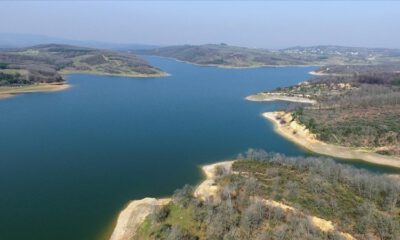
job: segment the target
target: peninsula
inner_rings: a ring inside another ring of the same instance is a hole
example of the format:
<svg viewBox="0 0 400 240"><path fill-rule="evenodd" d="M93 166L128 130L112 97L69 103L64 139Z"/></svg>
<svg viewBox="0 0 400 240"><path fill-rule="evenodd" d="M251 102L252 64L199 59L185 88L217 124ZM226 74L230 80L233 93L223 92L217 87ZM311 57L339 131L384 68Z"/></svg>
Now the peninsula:
<svg viewBox="0 0 400 240"><path fill-rule="evenodd" d="M16 94L43 91L51 91L67 89L68 85L65 81L63 74L76 73L82 73L134 77L158 77L168 75L159 69L152 66L142 59L133 54L73 46L56 44L48 44L46 45L39 45L27 48L7 49L0 51L0 98L8 97Z"/></svg>
<svg viewBox="0 0 400 240"><path fill-rule="evenodd" d="M334 162L328 159L316 158L288 157L281 154L273 154L251 149L244 154L239 155L237 161L226 161L201 167L207 178L197 187L186 186L176 191L170 199L157 199L147 198L131 202L120 214L111 239L116 240L138 239L142 240L167 239L283 239L314 239L343 239L348 240L370 238L398 239L400 222L397 214L399 210L397 197L400 193L400 183L391 177L377 175Z"/></svg>
<svg viewBox="0 0 400 240"><path fill-rule="evenodd" d="M400 75L398 66L388 65L377 65L366 67L356 66L340 67L342 66L323 67L317 71L325 74L294 86L281 88L247 97L247 100L256 101L264 101L279 100L297 102L302 104L290 105L283 112L265 113L264 117L273 122L278 133L308 150L318 153L346 159L358 159L378 164L400 168L400 121Z"/></svg>

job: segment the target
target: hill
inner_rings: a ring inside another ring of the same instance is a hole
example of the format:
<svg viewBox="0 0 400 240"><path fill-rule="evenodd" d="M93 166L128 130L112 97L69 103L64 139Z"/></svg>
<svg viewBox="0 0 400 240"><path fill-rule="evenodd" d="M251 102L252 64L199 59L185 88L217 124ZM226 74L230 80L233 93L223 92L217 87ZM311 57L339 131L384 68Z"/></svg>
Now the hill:
<svg viewBox="0 0 400 240"><path fill-rule="evenodd" d="M303 56L305 59L309 59L313 61L318 61L324 62L324 65L335 64L343 65L344 64L360 65L370 64L387 63L400 62L400 49L376 48L354 47L337 46L333 46L326 45L328 46L295 47L280 50L280 52L291 55Z"/></svg>
<svg viewBox="0 0 400 240"><path fill-rule="evenodd" d="M392 49L366 48L331 46L301 47L297 47L278 50L270 50L230 46L225 44L208 44L206 45L185 45L133 51L131 52L174 58L179 60L202 65L209 65L223 67L249 67L272 66L283 66L287 65L294 66L308 65L312 66L353 64L360 65L400 62L400 50Z"/></svg>
<svg viewBox="0 0 400 240"><path fill-rule="evenodd" d="M160 70L151 66L146 62L133 54L88 48L65 45L52 44L46 45L39 45L31 47L14 49L5 49L0 52L0 86L13 86L28 85L38 83L48 83L61 82L64 80L61 74L66 73L85 73L102 74L122 76L145 77L162 76L164 73Z"/></svg>
<svg viewBox="0 0 400 240"><path fill-rule="evenodd" d="M158 46L143 44L117 43L91 40L77 40L61 38L43 35L37 34L9 33L4 32L0 32L0 48L19 48L28 47L36 45L53 44L68 45L86 47L101 49L119 50L136 49L144 49L157 47Z"/></svg>

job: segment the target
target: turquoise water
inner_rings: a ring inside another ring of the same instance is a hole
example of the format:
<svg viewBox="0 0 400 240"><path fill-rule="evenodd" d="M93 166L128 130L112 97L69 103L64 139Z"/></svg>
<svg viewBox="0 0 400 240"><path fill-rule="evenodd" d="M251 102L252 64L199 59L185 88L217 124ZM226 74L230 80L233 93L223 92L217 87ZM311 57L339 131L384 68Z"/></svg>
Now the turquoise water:
<svg viewBox="0 0 400 240"><path fill-rule="evenodd" d="M148 57L152 64L173 75L163 78L127 78L76 74L68 76L68 81L74 87L64 92L27 94L0 101L0 239L61 240L100 239L101 232L110 224L117 214L129 200L152 196L156 197L170 195L174 190L186 183L196 184L201 177L198 166L202 164L232 158L249 148L261 148L290 155L307 155L308 153L275 134L271 125L259 114L284 107L284 103L258 103L243 101L244 96L263 90L292 85L309 78L308 72L314 68L284 68L224 69L196 66L165 59ZM357 166L379 171L390 172L396 170L355 162L349 162Z"/></svg>

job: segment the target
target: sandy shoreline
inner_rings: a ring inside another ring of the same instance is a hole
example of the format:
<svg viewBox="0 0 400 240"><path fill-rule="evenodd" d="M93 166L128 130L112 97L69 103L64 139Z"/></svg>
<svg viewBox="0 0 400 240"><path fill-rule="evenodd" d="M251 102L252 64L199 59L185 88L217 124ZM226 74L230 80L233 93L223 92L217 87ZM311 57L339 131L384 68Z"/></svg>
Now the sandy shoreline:
<svg viewBox="0 0 400 240"><path fill-rule="evenodd" d="M67 70L62 70L58 72L63 75L76 74L86 74L102 76L108 76L123 77L142 78L162 77L166 77L171 75L170 74L165 72L161 72L157 74L142 74L138 73L134 74L114 74L101 72L91 71L81 71L71 70L65 69Z"/></svg>
<svg viewBox="0 0 400 240"><path fill-rule="evenodd" d="M268 112L263 114L263 116L274 124L277 133L300 146L301 146L311 151L319 154L331 156L344 159L356 159L375 164L393 167L400 168L400 158L391 156L386 156L360 149L346 147L329 144L320 141L303 126L294 121L291 121L291 117L290 113L278 112ZM283 123L280 122L284 119ZM277 119L278 116L281 119Z"/></svg>
<svg viewBox="0 0 400 240"><path fill-rule="evenodd" d="M194 192L194 197L198 198L202 200L209 200L217 202L220 200L218 199L217 198L218 188L215 184L215 180L217 176L217 168L221 168L226 173L232 172L231 171L231 167L234 162L233 160L231 161L225 161L212 164L203 166L202 169L203 173L205 174L206 178L201 184L197 186L196 190Z"/></svg>
<svg viewBox="0 0 400 240"><path fill-rule="evenodd" d="M294 102L311 104L315 104L316 102L317 101L307 98L303 97L287 96L283 95L279 93L258 93L258 94L247 96L245 99L249 101L263 102L274 101L283 101Z"/></svg>
<svg viewBox="0 0 400 240"><path fill-rule="evenodd" d="M145 198L140 200L131 201L125 209L121 211L118 217L116 226L109 240L127 240L132 239L140 225L141 225L147 216L152 213L156 207L161 206L168 204L172 200L169 198L161 199L149 198Z"/></svg>
<svg viewBox="0 0 400 240"><path fill-rule="evenodd" d="M310 71L309 73L310 75L319 76L329 76L330 74L319 72L314 71Z"/></svg>
<svg viewBox="0 0 400 240"><path fill-rule="evenodd" d="M128 240L133 238L136 232L145 219L156 208L167 204L172 200L169 198L158 199L154 198L143 198L145 199L131 201L126 208L123 209L118 216L116 225L109 240ZM217 198L218 189L214 182L217 175L217 167L223 168L225 172L231 172L231 167L234 161L226 161L202 166L202 170L205 176L205 180L196 187L194 194L195 197L203 200L211 199L209 200L217 201L216 196Z"/></svg>
<svg viewBox="0 0 400 240"><path fill-rule="evenodd" d="M26 86L12 87L0 87L0 99L1 99L12 97L21 94L40 92L52 92L65 90L71 87L70 86L70 85L65 82L60 82L62 83L43 83L30 85Z"/></svg>
<svg viewBox="0 0 400 240"><path fill-rule="evenodd" d="M343 76L351 76L351 74L347 74L341 73L343 74L337 73L326 73L322 72L310 71L309 73L310 75L319 76L340 76L338 77Z"/></svg>

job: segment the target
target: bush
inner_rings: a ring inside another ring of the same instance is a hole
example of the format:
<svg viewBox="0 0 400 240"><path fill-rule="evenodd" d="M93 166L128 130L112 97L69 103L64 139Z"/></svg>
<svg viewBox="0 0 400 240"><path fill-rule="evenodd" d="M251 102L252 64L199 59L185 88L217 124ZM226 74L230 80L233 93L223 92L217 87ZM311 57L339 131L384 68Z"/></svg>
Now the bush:
<svg viewBox="0 0 400 240"><path fill-rule="evenodd" d="M154 213L154 220L159 223L163 221L168 217L170 213L170 209L168 205L164 206L163 206Z"/></svg>
<svg viewBox="0 0 400 240"><path fill-rule="evenodd" d="M182 189L179 189L175 191L172 197L174 203L182 207L187 207L193 198L193 187L189 185L185 185Z"/></svg>

